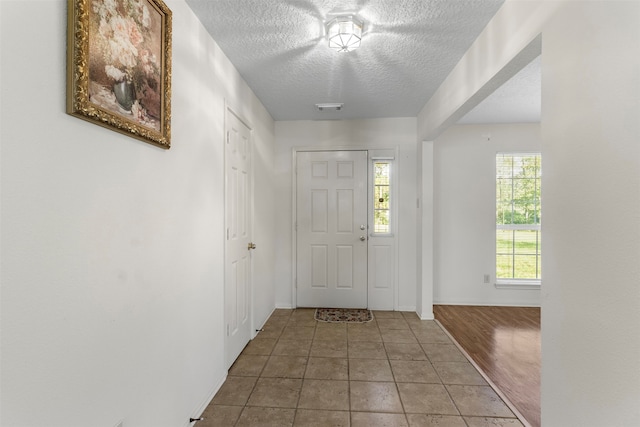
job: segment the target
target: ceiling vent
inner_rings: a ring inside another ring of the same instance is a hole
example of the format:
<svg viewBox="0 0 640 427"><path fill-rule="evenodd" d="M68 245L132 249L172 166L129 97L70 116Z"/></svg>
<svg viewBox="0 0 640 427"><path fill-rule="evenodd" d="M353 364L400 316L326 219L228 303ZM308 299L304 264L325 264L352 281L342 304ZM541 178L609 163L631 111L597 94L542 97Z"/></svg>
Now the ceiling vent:
<svg viewBox="0 0 640 427"><path fill-rule="evenodd" d="M331 111L341 111L344 105L343 103L321 103L319 104L315 104L316 107L318 111L322 112Z"/></svg>

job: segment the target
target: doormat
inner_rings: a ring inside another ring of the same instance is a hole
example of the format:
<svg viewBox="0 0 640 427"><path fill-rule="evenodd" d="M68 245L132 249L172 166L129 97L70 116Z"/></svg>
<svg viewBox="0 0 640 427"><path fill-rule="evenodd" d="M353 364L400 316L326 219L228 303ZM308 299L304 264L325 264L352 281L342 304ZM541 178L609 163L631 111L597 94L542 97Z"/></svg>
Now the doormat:
<svg viewBox="0 0 640 427"><path fill-rule="evenodd" d="M334 308L317 308L315 314L315 320L326 322L347 322L362 323L371 321L373 319L373 315L371 311L367 309L356 309Z"/></svg>

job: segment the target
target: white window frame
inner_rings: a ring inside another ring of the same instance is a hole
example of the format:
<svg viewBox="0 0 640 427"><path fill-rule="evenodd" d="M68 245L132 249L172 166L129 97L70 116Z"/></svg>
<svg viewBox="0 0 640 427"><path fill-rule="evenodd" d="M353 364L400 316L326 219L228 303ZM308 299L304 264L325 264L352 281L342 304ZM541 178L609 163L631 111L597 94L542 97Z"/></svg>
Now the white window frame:
<svg viewBox="0 0 640 427"><path fill-rule="evenodd" d="M541 278L530 279L520 278L497 278L497 230L534 230L541 233L541 221L537 224L496 224L496 232L494 236L496 240L494 243L494 265L496 269L494 276L496 278L495 283L495 288L510 289L539 289L541 285ZM539 156L542 161L542 156L540 152L497 152L495 158L496 163L499 156ZM497 182L497 162L494 166L494 190ZM494 194L494 203L497 203L497 194Z"/></svg>
<svg viewBox="0 0 640 427"><path fill-rule="evenodd" d="M395 157L391 156L370 156L370 196L371 198L369 203L370 211L370 218L369 222L371 227L370 234L371 237L394 237L395 221L395 193L394 189L395 177ZM389 175L389 232L385 233L375 232L375 163L388 163L390 168Z"/></svg>

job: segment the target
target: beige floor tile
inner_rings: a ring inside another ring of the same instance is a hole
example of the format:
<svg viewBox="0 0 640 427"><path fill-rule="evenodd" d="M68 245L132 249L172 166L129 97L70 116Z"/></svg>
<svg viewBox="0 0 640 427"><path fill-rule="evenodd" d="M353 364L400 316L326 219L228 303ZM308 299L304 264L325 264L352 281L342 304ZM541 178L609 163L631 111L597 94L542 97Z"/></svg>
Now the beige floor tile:
<svg viewBox="0 0 640 427"><path fill-rule="evenodd" d="M316 330L333 330L346 331L347 329L347 322L326 322L318 321L316 325Z"/></svg>
<svg viewBox="0 0 640 427"><path fill-rule="evenodd" d="M463 353L453 344L426 343L421 345L427 356L431 362L467 362L467 360Z"/></svg>
<svg viewBox="0 0 640 427"><path fill-rule="evenodd" d="M434 368L442 380L444 384L476 385L488 385L484 379L478 372L473 365L468 362L433 362Z"/></svg>
<svg viewBox="0 0 640 427"><path fill-rule="evenodd" d="M229 370L229 374L235 376L247 376L254 377L259 376L263 368L269 357L269 356L240 355L236 360Z"/></svg>
<svg viewBox="0 0 640 427"><path fill-rule="evenodd" d="M358 341L352 341L350 340L348 344L348 357L356 359L388 359L387 354L384 346L382 342Z"/></svg>
<svg viewBox="0 0 640 427"><path fill-rule="evenodd" d="M310 357L307 366L305 373L305 379L337 380L348 380L348 360L343 358L318 358Z"/></svg>
<svg viewBox="0 0 640 427"><path fill-rule="evenodd" d="M442 328L433 320L426 320L412 321L406 320L410 325L411 329L416 332L433 332L435 331L442 332Z"/></svg>
<svg viewBox="0 0 640 427"><path fill-rule="evenodd" d="M381 330L382 339L385 343L389 342L394 343L416 343L418 342L412 331L408 330Z"/></svg>
<svg viewBox="0 0 640 427"><path fill-rule="evenodd" d="M403 410L395 383L385 382L370 382L350 381L350 406L352 411L369 412L373 411L377 412L402 413Z"/></svg>
<svg viewBox="0 0 640 427"><path fill-rule="evenodd" d="M290 309L276 309L272 312L271 316L272 318L276 317L287 316L285 317L290 317L294 310Z"/></svg>
<svg viewBox="0 0 640 427"><path fill-rule="evenodd" d="M345 411L312 410L309 409L297 409L293 427L349 427L350 423L350 416L349 412Z"/></svg>
<svg viewBox="0 0 640 427"><path fill-rule="evenodd" d="M226 405L245 405L256 384L257 378L255 377L240 377L228 376L226 380L212 401L213 404Z"/></svg>
<svg viewBox="0 0 640 427"><path fill-rule="evenodd" d="M278 317L274 318L270 318L265 324L262 329L265 330L269 328L278 329L282 330L287 324L288 322L288 318L284 317Z"/></svg>
<svg viewBox="0 0 640 427"><path fill-rule="evenodd" d="M415 361L391 360L390 362L393 374L396 382L409 383L441 383L440 378L429 361Z"/></svg>
<svg viewBox="0 0 640 427"><path fill-rule="evenodd" d="M397 385L404 408L407 413L417 413L447 415L460 415L457 410L447 391L443 385L439 384L407 383L398 383Z"/></svg>
<svg viewBox="0 0 640 427"><path fill-rule="evenodd" d="M395 381L388 360L370 359L349 359L349 380L354 381Z"/></svg>
<svg viewBox="0 0 640 427"><path fill-rule="evenodd" d="M243 406L209 405L201 416L205 419L198 422L199 427L234 427L243 409Z"/></svg>
<svg viewBox="0 0 640 427"><path fill-rule="evenodd" d="M277 340L274 338L262 338L256 337L248 343L241 353L244 355L264 355L268 356L272 352Z"/></svg>
<svg viewBox="0 0 640 427"><path fill-rule="evenodd" d="M372 321L366 322L353 322L347 323L347 330L350 331L374 330L378 330L377 320L373 319Z"/></svg>
<svg viewBox="0 0 640 427"><path fill-rule="evenodd" d="M287 378L303 378L307 362L307 357L283 356L271 356L265 366L261 376L264 377Z"/></svg>
<svg viewBox="0 0 640 427"><path fill-rule="evenodd" d="M347 358L347 340L331 341L326 341L314 340L311 346L310 355L312 357L328 357Z"/></svg>
<svg viewBox="0 0 640 427"><path fill-rule="evenodd" d="M358 341L360 342L364 341L369 342L382 342L382 337L380 332L378 328L362 329L348 329L348 342L354 342Z"/></svg>
<svg viewBox="0 0 640 427"><path fill-rule="evenodd" d="M363 412L351 412L351 427L403 427L408 426L406 418L404 414L381 413Z"/></svg>
<svg viewBox="0 0 640 427"><path fill-rule="evenodd" d="M523 425L518 419L512 418L500 418L478 417L464 417L468 427L523 427Z"/></svg>
<svg viewBox="0 0 640 427"><path fill-rule="evenodd" d="M427 331L423 331L413 330L415 336L420 343L446 343L450 344L452 343L450 339L443 331L439 330Z"/></svg>
<svg viewBox="0 0 640 427"><path fill-rule="evenodd" d="M308 356L312 341L313 340L293 340L279 339L273 350L273 355L290 356Z"/></svg>
<svg viewBox="0 0 640 427"><path fill-rule="evenodd" d="M375 320L389 318L404 319L404 317L401 312L395 311L382 311L374 310L373 313Z"/></svg>
<svg viewBox="0 0 640 427"><path fill-rule="evenodd" d="M305 379L303 383L300 399L298 405L299 408L310 409L340 410L349 410L349 381L319 380Z"/></svg>
<svg viewBox="0 0 640 427"><path fill-rule="evenodd" d="M277 326L265 325L262 329L257 335L256 338L267 338L278 339L282 333L284 326Z"/></svg>
<svg viewBox="0 0 640 427"><path fill-rule="evenodd" d="M288 320L287 325L287 327L312 327L315 329L317 322L315 319L311 318L307 318L293 317L293 316Z"/></svg>
<svg viewBox="0 0 640 427"><path fill-rule="evenodd" d="M281 408L295 408L299 398L302 381L301 379L265 378L259 378L252 393L247 403L248 406L276 407Z"/></svg>
<svg viewBox="0 0 640 427"><path fill-rule="evenodd" d="M491 387L487 386L449 385L446 386L460 413L464 416L504 417L513 419L514 415L506 405L494 391Z"/></svg>
<svg viewBox="0 0 640 427"><path fill-rule="evenodd" d="M336 328L328 329L324 328L318 329L317 327L314 339L327 341L332 340L341 340L346 342L347 338L347 332L346 328L342 329Z"/></svg>
<svg viewBox="0 0 640 427"><path fill-rule="evenodd" d="M380 330L386 329L399 330L410 330L408 323L402 318L383 318L378 320L378 326Z"/></svg>
<svg viewBox="0 0 640 427"><path fill-rule="evenodd" d="M277 427L292 426L295 414L295 409L269 408L245 407L236 425L238 427L250 427L279 426Z"/></svg>
<svg viewBox="0 0 640 427"><path fill-rule="evenodd" d="M463 418L459 416L431 415L423 414L407 414L410 427L467 427Z"/></svg>
<svg viewBox="0 0 640 427"><path fill-rule="evenodd" d="M315 313L315 309L309 310L304 309L302 310L295 310L289 319L288 325L293 326L301 327L302 326L307 327L311 327L311 326L315 327L317 322L314 318Z"/></svg>
<svg viewBox="0 0 640 427"><path fill-rule="evenodd" d="M418 343L399 343L387 342L384 344L389 360L427 360L427 357L422 348Z"/></svg>
<svg viewBox="0 0 640 427"><path fill-rule="evenodd" d="M303 326L299 327L293 326L286 326L282 332L280 339L287 340L312 340L314 336L315 331L315 327L309 327Z"/></svg>

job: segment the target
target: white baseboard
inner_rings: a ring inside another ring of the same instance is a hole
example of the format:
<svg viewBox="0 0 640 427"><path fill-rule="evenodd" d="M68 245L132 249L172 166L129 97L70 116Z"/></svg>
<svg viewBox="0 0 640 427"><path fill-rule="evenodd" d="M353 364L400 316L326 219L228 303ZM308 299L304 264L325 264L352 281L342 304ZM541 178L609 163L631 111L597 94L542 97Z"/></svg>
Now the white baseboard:
<svg viewBox="0 0 640 427"><path fill-rule="evenodd" d="M407 312L416 312L416 306L399 306L398 309L398 311Z"/></svg>
<svg viewBox="0 0 640 427"><path fill-rule="evenodd" d="M225 372L221 379L217 382L204 400L194 412L194 414L189 416L196 418L202 416L202 415L213 399L216 394L220 389L226 380L227 378L227 373ZM183 427L191 427L194 425L186 421Z"/></svg>
<svg viewBox="0 0 640 427"><path fill-rule="evenodd" d="M294 309L294 307L290 304L276 304L275 307L275 309Z"/></svg>
<svg viewBox="0 0 640 427"><path fill-rule="evenodd" d="M457 301L453 302L449 301L434 301L433 305L458 305L465 306L463 305L472 306L493 306L516 307L534 307L538 308L542 305L539 304L527 303L516 303L502 302L498 303L494 302L489 302L491 303L473 301L463 302Z"/></svg>

